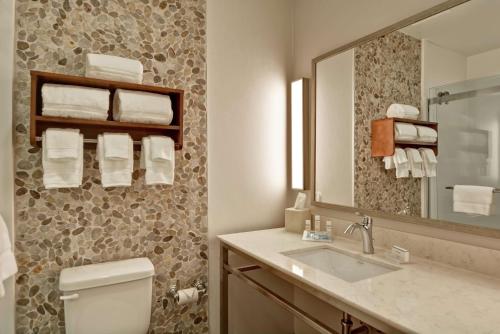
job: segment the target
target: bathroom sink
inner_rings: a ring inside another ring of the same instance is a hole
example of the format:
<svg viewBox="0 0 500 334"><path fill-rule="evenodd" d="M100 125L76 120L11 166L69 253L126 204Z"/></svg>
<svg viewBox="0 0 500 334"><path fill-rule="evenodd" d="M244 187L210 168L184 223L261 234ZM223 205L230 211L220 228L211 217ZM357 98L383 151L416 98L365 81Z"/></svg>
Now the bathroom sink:
<svg viewBox="0 0 500 334"><path fill-rule="evenodd" d="M377 276L401 269L384 263L374 261L327 247L317 248L302 250L288 252L282 253L286 256L305 264L320 270L326 273L337 277L349 282L354 282Z"/></svg>

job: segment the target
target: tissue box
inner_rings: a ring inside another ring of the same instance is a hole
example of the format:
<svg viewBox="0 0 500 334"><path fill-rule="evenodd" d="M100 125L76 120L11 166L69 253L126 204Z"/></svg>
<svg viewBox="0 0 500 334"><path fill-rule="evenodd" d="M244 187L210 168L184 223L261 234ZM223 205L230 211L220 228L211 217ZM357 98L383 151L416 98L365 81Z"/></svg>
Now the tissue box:
<svg viewBox="0 0 500 334"><path fill-rule="evenodd" d="M285 211L285 230L288 232L298 233L300 234L304 231L305 221L306 220L311 218L310 208L304 209L287 208Z"/></svg>

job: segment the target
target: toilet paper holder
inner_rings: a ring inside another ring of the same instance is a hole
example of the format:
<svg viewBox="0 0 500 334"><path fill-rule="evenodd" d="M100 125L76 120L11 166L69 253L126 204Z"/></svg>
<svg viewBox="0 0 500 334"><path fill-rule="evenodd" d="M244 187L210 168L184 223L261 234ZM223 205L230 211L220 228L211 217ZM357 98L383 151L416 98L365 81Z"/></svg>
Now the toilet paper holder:
<svg viewBox="0 0 500 334"><path fill-rule="evenodd" d="M177 300L180 286L180 282L177 279L176 283L171 285L168 292L168 296L174 298L172 299ZM193 282L191 286L197 289L199 294L202 295L206 293L207 292L206 285L202 280L197 280Z"/></svg>

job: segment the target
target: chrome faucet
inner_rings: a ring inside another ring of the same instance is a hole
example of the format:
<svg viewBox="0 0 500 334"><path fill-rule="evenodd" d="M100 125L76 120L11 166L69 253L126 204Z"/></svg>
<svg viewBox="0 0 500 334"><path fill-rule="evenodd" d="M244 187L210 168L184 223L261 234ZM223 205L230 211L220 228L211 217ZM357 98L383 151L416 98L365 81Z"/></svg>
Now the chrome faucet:
<svg viewBox="0 0 500 334"><path fill-rule="evenodd" d="M368 254L374 254L374 250L372 233L373 221L372 217L364 215L363 214L361 223L354 223L348 226L348 228L343 233L351 235L356 229L360 230L362 235L363 249L363 253ZM356 213L359 215L361 214Z"/></svg>

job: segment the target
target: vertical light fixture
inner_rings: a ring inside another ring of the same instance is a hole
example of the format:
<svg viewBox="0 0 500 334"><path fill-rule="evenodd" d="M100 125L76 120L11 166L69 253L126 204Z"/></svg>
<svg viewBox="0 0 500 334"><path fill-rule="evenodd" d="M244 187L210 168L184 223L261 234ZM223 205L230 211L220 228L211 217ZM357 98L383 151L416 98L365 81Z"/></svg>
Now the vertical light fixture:
<svg viewBox="0 0 500 334"><path fill-rule="evenodd" d="M291 87L291 185L292 189L304 189L305 183L305 167L308 138L307 137L307 123L308 112L307 114L309 100L308 97L308 86L309 80L305 78L300 79L292 82Z"/></svg>

